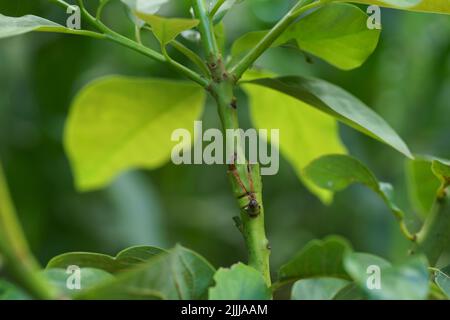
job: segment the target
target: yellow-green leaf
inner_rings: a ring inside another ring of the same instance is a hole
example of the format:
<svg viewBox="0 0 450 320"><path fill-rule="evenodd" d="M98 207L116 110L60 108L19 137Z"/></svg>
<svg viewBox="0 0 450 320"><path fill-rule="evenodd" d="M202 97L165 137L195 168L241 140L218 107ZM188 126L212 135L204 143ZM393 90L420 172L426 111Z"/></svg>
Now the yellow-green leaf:
<svg viewBox="0 0 450 320"><path fill-rule="evenodd" d="M78 94L73 103L67 122L65 132L65 147L75 174L76 184L80 190L85 191L100 188L108 184L122 171L134 168L143 168L152 169L160 167L170 159L171 151L174 144L171 140L172 133L175 129L184 128L192 132L193 122L200 117L203 109L205 94L203 89L190 83L155 79L144 79L113 76L92 82L88 85Z"/></svg>
<svg viewBox="0 0 450 320"><path fill-rule="evenodd" d="M159 16L140 13L139 11L135 14L141 19L150 25L155 36L159 41L163 45L165 45L173 40L180 34L184 31L191 29L195 27L199 24L199 21L195 19L168 18L164 18Z"/></svg>
<svg viewBox="0 0 450 320"><path fill-rule="evenodd" d="M269 300L271 297L271 292L261 274L255 269L241 263L239 263L234 265L229 269L220 268L214 276L215 286L209 289L209 299L214 300Z"/></svg>

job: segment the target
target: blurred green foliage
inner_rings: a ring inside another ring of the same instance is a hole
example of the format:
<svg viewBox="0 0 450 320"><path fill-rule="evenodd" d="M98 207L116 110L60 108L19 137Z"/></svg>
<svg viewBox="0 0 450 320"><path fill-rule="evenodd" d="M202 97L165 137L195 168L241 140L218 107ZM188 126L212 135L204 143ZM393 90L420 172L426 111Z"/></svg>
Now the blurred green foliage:
<svg viewBox="0 0 450 320"><path fill-rule="evenodd" d="M48 34L30 34L0 41L0 153L18 212L33 250L44 265L54 255L70 251L93 251L113 254L127 246L145 244L169 248L178 242L199 252L216 266L228 266L239 260L245 260L245 249L241 236L231 221L237 210L223 166L175 166L170 163L157 171L124 173L113 185L102 191L80 194L75 191L72 173L62 146L62 131L71 100L82 86L100 76L114 74L138 76L176 77L171 69L111 43L68 35ZM364 66L351 72L340 71L319 60L308 63L304 56L285 48L273 48L258 61L257 66L270 68L279 74L315 75L341 86L368 104L390 123L416 154L429 154L450 158L450 20L448 16L411 13L382 9L383 29L379 48ZM264 178L267 233L272 245L272 264L275 270L309 240L331 234L339 234L349 239L355 249L380 255L394 261L404 256L408 245L399 232L396 222L380 199L361 186L355 186L336 195L334 204L327 208L303 187L287 162L282 161L278 176ZM409 212L410 223L417 214L409 206L403 155L342 125L341 134L351 153L369 166L381 180L391 182L396 188L396 201ZM225 20L228 40L232 40L246 32L268 28L286 11L292 1L249 0L232 10ZM44 0L0 0L0 13L12 16L35 14L62 23L67 17L64 11ZM134 31L121 3L115 0L105 11L105 21L116 30L132 37ZM210 100L204 115L205 127L220 127L215 108ZM241 92L238 96L244 125L250 125L245 95ZM180 17L189 15L183 0L175 9ZM156 45L149 33L143 33L144 41ZM177 59L183 58L175 52L170 53Z"/></svg>

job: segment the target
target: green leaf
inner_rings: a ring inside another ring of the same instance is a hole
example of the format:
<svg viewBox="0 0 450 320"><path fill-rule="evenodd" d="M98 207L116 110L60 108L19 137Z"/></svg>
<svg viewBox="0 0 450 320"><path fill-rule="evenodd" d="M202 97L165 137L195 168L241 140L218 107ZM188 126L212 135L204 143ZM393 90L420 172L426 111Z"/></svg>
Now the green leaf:
<svg viewBox="0 0 450 320"><path fill-rule="evenodd" d="M176 38L180 34L184 31L189 30L195 27L199 24L199 20L193 19L167 18L160 17L155 15L150 15L137 12L136 14L140 19L144 21L150 25L155 36L163 46L167 44Z"/></svg>
<svg viewBox="0 0 450 320"><path fill-rule="evenodd" d="M208 289L213 283L214 268L203 258L194 252L178 245L166 253L159 254L145 263L140 265L133 270L118 275L116 279L98 286L84 293L79 297L82 299L165 299L176 300L174 299L194 300L206 298Z"/></svg>
<svg viewBox="0 0 450 320"><path fill-rule="evenodd" d="M344 190L353 184L359 183L363 184L371 189L380 196L391 209L397 214L400 209L392 202L391 188L389 184L380 183L372 172L358 160L352 157L345 155L326 155L311 162L304 170L305 176L321 188L336 192Z"/></svg>
<svg viewBox="0 0 450 320"><path fill-rule="evenodd" d="M345 269L352 278L358 285L360 289L364 291L370 299L383 300L421 300L427 297L429 288L428 279L428 265L425 257L420 255L411 257L403 263L395 266L393 266L385 260L379 257L373 255L361 253L350 253L345 256L344 263ZM372 287L368 286L372 279L379 275L380 277L380 288ZM371 271L378 267L379 273Z"/></svg>
<svg viewBox="0 0 450 320"><path fill-rule="evenodd" d="M335 295L333 299L336 300L363 300L367 299L365 293L354 283L350 283L350 284L343 288Z"/></svg>
<svg viewBox="0 0 450 320"><path fill-rule="evenodd" d="M19 35L34 31L39 32L65 33L68 34L88 35L90 36L99 37L100 35L94 32L83 30L76 30L68 28L56 23L46 19L36 16L32 15L28 15L20 17L11 17L0 14L0 39Z"/></svg>
<svg viewBox="0 0 450 320"><path fill-rule="evenodd" d="M92 82L86 86L77 96L73 102L65 130L65 147L75 173L76 184L80 190L85 191L101 188L109 183L122 171L134 168L145 168L152 169L160 167L168 161L174 144L170 139L174 129L185 128L192 133L193 122L201 116L205 98L204 89L189 83L152 79L142 79L114 76Z"/></svg>
<svg viewBox="0 0 450 320"><path fill-rule="evenodd" d="M291 296L291 300L331 300L345 287L350 283L348 281L341 279L324 277L324 278L311 279L307 279L296 281L292 289Z"/></svg>
<svg viewBox="0 0 450 320"><path fill-rule="evenodd" d="M359 183L366 186L380 196L400 223L400 228L408 238L413 239L413 235L410 234L404 222L405 214L394 202L393 188L390 184L379 182L373 173L364 165L358 160L349 156L343 155L328 155L317 159L310 163L304 170L304 175L311 181L321 188L335 192L343 190L353 184Z"/></svg>
<svg viewBox="0 0 450 320"><path fill-rule="evenodd" d="M347 153L346 149L340 139L336 120L308 106L307 104L281 92L262 86L258 86L251 84L245 84L242 87L249 97L249 103L251 119L253 124L256 128L269 130L274 129L280 129L280 139L278 147L284 157L290 162L298 176L307 187L325 203L329 203L332 198L332 193L318 188L307 179L304 176L302 171L306 165L316 158L328 153ZM274 106L278 106L275 113ZM276 144L275 140L270 143Z"/></svg>
<svg viewBox="0 0 450 320"><path fill-rule="evenodd" d="M169 0L120 0L129 7L131 11L144 13L145 14L153 14L159 11L161 7L165 4L169 2Z"/></svg>
<svg viewBox="0 0 450 320"><path fill-rule="evenodd" d="M360 9L354 5L344 4L330 4L303 18L287 30L272 45L272 47L278 47L292 40L296 41L297 45L301 50L312 54L341 69L348 70L360 67L376 49L381 31L376 29L372 30L367 28L367 22L368 16ZM251 49L266 35L268 31L258 31L248 33L237 40L232 47L232 54L234 58Z"/></svg>
<svg viewBox="0 0 450 320"><path fill-rule="evenodd" d="M124 250L118 253L116 257L96 253L80 252L66 253L52 258L47 265L46 269L60 268L65 269L71 265L75 265L81 268L94 268L104 270L110 273L115 273L129 269L139 264L143 263L157 255L166 251L159 248L148 246L136 246Z"/></svg>
<svg viewBox="0 0 450 320"><path fill-rule="evenodd" d="M406 167L409 196L415 208L424 219L430 213L436 198L436 194L440 185L439 180L433 173L431 169L432 161L426 158L417 158L414 160L407 160Z"/></svg>
<svg viewBox="0 0 450 320"><path fill-rule="evenodd" d="M24 291L8 281L1 279L0 280L0 301L3 300L29 300L32 298L31 297L27 295Z"/></svg>
<svg viewBox="0 0 450 320"><path fill-rule="evenodd" d="M278 281L281 283L286 282L315 277L330 277L348 279L348 276L343 266L343 260L345 253L351 250L351 246L345 239L335 236L328 237L323 240L314 240L310 242L288 262L281 267L279 271L279 277Z"/></svg>
<svg viewBox="0 0 450 320"><path fill-rule="evenodd" d="M406 145L393 129L377 114L358 99L342 89L325 81L317 79L292 76L290 77L268 78L254 80L246 83L249 83L273 89L291 96L309 106L315 108L332 116L353 128L392 147L409 158L414 158Z"/></svg>
<svg viewBox="0 0 450 320"><path fill-rule="evenodd" d="M252 267L239 263L234 265L229 269L220 268L214 276L215 286L209 289L209 300L271 300L271 292L260 273Z"/></svg>
<svg viewBox="0 0 450 320"><path fill-rule="evenodd" d="M444 185L449 186L450 184L450 160L436 159L432 161L432 170L435 175L439 178Z"/></svg>
<svg viewBox="0 0 450 320"><path fill-rule="evenodd" d="M348 70L354 69L361 66L375 50L377 46L381 31L377 29L370 30L367 26L368 15L354 5L334 3L326 6L305 17L287 31L282 37L287 40L295 39L300 49L304 51L308 52L321 58L333 65L341 69Z"/></svg>
<svg viewBox="0 0 450 320"><path fill-rule="evenodd" d="M75 275L65 269L57 268L52 269L47 269L41 272L43 275L63 296L72 297L76 296L89 289L99 284L104 282L111 281L115 277L107 272L103 270L91 268L79 268L80 274L80 289L72 288L72 289L68 286L68 282L70 282L70 277Z"/></svg>
<svg viewBox="0 0 450 320"><path fill-rule="evenodd" d="M380 1L376 0L337 0L343 2L352 2L365 4L370 5L375 5L393 8L413 11L426 12L439 13L446 14L450 14L450 2L446 0L384 0Z"/></svg>
<svg viewBox="0 0 450 320"><path fill-rule="evenodd" d="M448 266L440 270L436 270L434 280L437 285L450 300L450 266Z"/></svg>

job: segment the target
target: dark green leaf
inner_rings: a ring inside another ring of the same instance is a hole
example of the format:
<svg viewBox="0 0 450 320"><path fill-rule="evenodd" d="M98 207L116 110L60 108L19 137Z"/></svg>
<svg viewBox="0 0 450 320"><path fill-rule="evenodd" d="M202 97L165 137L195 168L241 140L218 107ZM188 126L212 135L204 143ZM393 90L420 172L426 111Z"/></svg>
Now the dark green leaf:
<svg viewBox="0 0 450 320"><path fill-rule="evenodd" d="M420 300L426 298L429 290L428 277L428 264L425 256L415 256L410 258L402 264L393 266L385 260L374 255L359 253L349 253L344 260L345 269L348 273L358 285L361 290L365 292L370 299L385 300ZM373 278L378 276L380 277L380 288L368 286ZM373 268L378 268L379 274L374 273Z"/></svg>
<svg viewBox="0 0 450 320"><path fill-rule="evenodd" d="M365 300L366 296L364 292L354 283L350 283L350 284L343 288L335 295L334 300Z"/></svg>
<svg viewBox="0 0 450 320"><path fill-rule="evenodd" d="M50 260L46 267L47 269L54 268L61 268L66 269L68 266L75 265L81 268L94 268L104 270L111 273L115 273L129 269L141 263L145 262L158 254L165 252L165 250L159 248L148 246L136 246L123 250L114 257L107 255L95 253L79 252L67 253L57 256Z"/></svg>
<svg viewBox="0 0 450 320"><path fill-rule="evenodd" d="M387 144L408 157L413 158L407 146L392 128L378 115L359 100L342 89L325 81L317 79L292 76L288 77L257 79L245 83L248 83L266 87L282 92L295 98L310 106L326 113L336 118L344 123L369 136Z"/></svg>
<svg viewBox="0 0 450 320"><path fill-rule="evenodd" d="M271 292L260 273L251 267L240 263L234 265L229 269L219 269L214 276L215 286L209 289L209 300L267 300L271 299Z"/></svg>
<svg viewBox="0 0 450 320"><path fill-rule="evenodd" d="M349 281L341 279L323 277L325 278L308 279L300 280L295 283L292 289L291 298L293 300L331 300L345 287L349 285Z"/></svg>
<svg viewBox="0 0 450 320"><path fill-rule="evenodd" d="M159 254L145 263L140 265L133 270L118 275L116 280L105 283L90 290L82 294L79 298L86 299L185 299L185 300L206 298L208 289L213 283L214 268L202 257L190 250L179 245L165 253Z"/></svg>
<svg viewBox="0 0 450 320"><path fill-rule="evenodd" d="M103 270L91 268L80 268L79 270L80 288L71 287L68 282L71 282L71 278L69 278L74 276L74 274L66 269L57 268L45 269L47 270L42 271L43 276L58 290L60 294L66 297L73 297L80 294L85 291L94 286L104 282L111 281L115 277L107 272Z"/></svg>
<svg viewBox="0 0 450 320"><path fill-rule="evenodd" d="M343 258L346 252L351 251L351 246L344 238L333 236L322 240L314 240L310 242L288 262L280 268L279 275L279 282L284 283L282 282L292 281L314 277L330 277L348 279L348 276L343 266Z"/></svg>

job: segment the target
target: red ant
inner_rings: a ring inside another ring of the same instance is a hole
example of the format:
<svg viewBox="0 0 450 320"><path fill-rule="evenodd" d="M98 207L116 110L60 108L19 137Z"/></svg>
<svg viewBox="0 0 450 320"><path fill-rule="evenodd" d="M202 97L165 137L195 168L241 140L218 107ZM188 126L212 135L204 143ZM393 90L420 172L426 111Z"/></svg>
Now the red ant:
<svg viewBox="0 0 450 320"><path fill-rule="evenodd" d="M238 184L241 188L244 193L237 198L241 199L247 196L249 201L247 205L240 208L243 209L247 212L250 217L257 217L260 213L261 206L260 206L258 201L256 197L253 180L251 172L250 164L247 165L247 170L250 187L250 190L247 190L246 186L242 181L237 171L236 165L234 163L229 166L230 167L230 171L233 175Z"/></svg>

